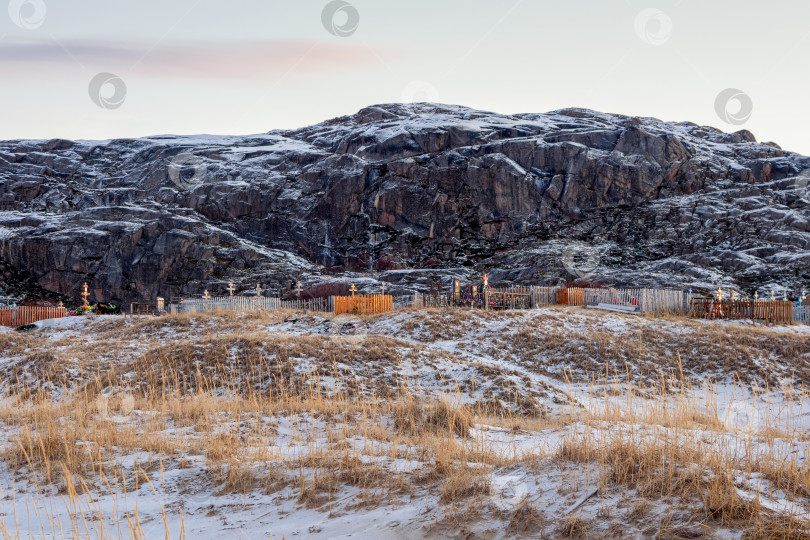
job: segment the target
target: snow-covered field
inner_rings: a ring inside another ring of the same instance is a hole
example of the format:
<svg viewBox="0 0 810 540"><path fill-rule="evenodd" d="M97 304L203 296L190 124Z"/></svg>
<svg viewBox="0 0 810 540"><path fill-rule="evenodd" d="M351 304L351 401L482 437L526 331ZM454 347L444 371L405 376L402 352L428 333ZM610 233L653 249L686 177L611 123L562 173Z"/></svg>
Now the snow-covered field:
<svg viewBox="0 0 810 540"><path fill-rule="evenodd" d="M166 317L90 317L43 321L32 333L0 332L4 392L1 400L0 532L9 537L214 538L512 538L517 537L806 538L810 505L810 332L803 326L768 328L586 311L572 308L551 308L524 312L406 311L371 317L292 313L230 314Z"/></svg>

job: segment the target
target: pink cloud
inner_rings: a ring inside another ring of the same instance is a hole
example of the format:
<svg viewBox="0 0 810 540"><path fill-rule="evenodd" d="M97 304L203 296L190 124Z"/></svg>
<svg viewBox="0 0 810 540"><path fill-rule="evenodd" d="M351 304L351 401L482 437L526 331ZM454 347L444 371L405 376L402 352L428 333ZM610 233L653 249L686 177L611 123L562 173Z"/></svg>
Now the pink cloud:
<svg viewBox="0 0 810 540"><path fill-rule="evenodd" d="M77 69L81 66L91 71L104 70L117 72L121 76L128 72L163 78L260 79L279 76L292 69L297 73L322 73L335 70L379 64L379 58L363 44L308 41L282 41L276 40L233 42L161 43L150 49L151 45L77 40L57 42L57 40L36 42L0 42L0 66L19 76L47 75L53 68Z"/></svg>

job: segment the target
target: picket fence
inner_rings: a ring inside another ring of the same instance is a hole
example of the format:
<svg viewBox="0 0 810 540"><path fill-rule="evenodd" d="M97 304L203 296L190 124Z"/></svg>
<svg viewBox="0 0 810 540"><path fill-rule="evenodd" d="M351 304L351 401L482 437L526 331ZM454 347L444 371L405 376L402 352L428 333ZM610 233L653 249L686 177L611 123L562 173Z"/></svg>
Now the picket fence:
<svg viewBox="0 0 810 540"><path fill-rule="evenodd" d="M60 318L65 316L67 312L67 308L51 307L29 306L23 306L19 307L0 310L0 326L5 326L16 327L29 324L43 320L54 318Z"/></svg>
<svg viewBox="0 0 810 540"><path fill-rule="evenodd" d="M334 304L332 298L323 298L303 300L282 300L278 298L260 297L225 296L221 297L183 299L170 312L187 313L199 313L217 311L236 311L240 312L264 310L276 310L281 309L302 310L306 309L313 311L330 312L334 311Z"/></svg>
<svg viewBox="0 0 810 540"><path fill-rule="evenodd" d="M350 313L365 314L381 313L393 311L393 297L390 295L357 295L355 296L338 296L334 297L334 314Z"/></svg>
<svg viewBox="0 0 810 540"><path fill-rule="evenodd" d="M531 286L527 287L492 288L488 290L488 309L521 309L534 308L552 305L569 305L576 306L593 305L601 303L637 306L640 312L655 313L689 313L692 295L685 291L662 289L593 289ZM409 307L420 308L460 306L484 307L484 300L478 288L469 291L462 287L462 291L457 293L430 295L416 293Z"/></svg>
<svg viewBox="0 0 810 540"><path fill-rule="evenodd" d="M325 297L327 298L322 298L299 300L291 300L281 301L281 309L298 310L305 310L321 312L334 312L334 297Z"/></svg>
<svg viewBox="0 0 810 540"><path fill-rule="evenodd" d="M692 295L685 291L665 289L629 289L595 288L591 289L577 288L569 288L558 297L564 296L566 300L558 303L578 306L602 304L614 304L638 307L639 311L645 313L688 313L691 305Z"/></svg>
<svg viewBox="0 0 810 540"><path fill-rule="evenodd" d="M793 310L793 319L795 322L799 322L807 324L810 324L810 306L802 306L794 305Z"/></svg>
<svg viewBox="0 0 810 540"><path fill-rule="evenodd" d="M789 323L795 320L796 314L795 308L790 301L776 300L728 300L718 301L713 298L694 298L689 316L696 318L727 320L737 320L744 319L759 320L776 323Z"/></svg>
<svg viewBox="0 0 810 540"><path fill-rule="evenodd" d="M558 287L546 287L532 286L530 289L532 307L539 307L557 304L557 293L560 288Z"/></svg>

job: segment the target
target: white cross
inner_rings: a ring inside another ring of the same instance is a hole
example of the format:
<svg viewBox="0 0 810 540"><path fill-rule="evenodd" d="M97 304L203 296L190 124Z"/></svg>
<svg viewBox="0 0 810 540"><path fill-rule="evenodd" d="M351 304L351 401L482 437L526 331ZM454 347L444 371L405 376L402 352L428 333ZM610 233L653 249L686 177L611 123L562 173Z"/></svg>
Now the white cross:
<svg viewBox="0 0 810 540"><path fill-rule="evenodd" d="M209 299L210 297L209 291L207 289L204 291L203 298L205 299Z"/></svg>
<svg viewBox="0 0 810 540"><path fill-rule="evenodd" d="M296 282L296 286L295 290L296 290L298 296L300 297L302 290L302 285L300 281L300 280Z"/></svg>
<svg viewBox="0 0 810 540"><path fill-rule="evenodd" d="M232 296L233 296L234 291L236 290L234 285L232 281L231 283L230 281L229 286L227 289L229 292L231 297Z"/></svg>
<svg viewBox="0 0 810 540"><path fill-rule="evenodd" d="M382 294L384 295L386 291L387 287L387 286L386 282L382 282L381 286Z"/></svg>
<svg viewBox="0 0 810 540"><path fill-rule="evenodd" d="M262 295L262 291L261 284L257 284L256 290L257 294L257 297L261 297Z"/></svg>

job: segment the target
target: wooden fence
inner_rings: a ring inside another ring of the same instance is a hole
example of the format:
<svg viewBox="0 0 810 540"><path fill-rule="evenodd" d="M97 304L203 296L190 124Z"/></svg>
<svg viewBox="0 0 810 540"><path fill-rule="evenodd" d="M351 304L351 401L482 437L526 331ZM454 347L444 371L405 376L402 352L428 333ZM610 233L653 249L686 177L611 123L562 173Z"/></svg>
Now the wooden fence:
<svg viewBox="0 0 810 540"><path fill-rule="evenodd" d="M558 303L577 306L592 305L602 303L637 307L640 312L653 313L689 313L691 298L690 293L678 290L660 289L643 289L569 288L558 291L557 296Z"/></svg>
<svg viewBox="0 0 810 540"><path fill-rule="evenodd" d="M357 295L355 296L338 296L334 297L334 314L341 314L346 313L365 314L380 313L393 311L393 297L390 295Z"/></svg>
<svg viewBox="0 0 810 540"><path fill-rule="evenodd" d="M51 307L29 306L22 306L20 307L0 310L0 326L5 326L16 327L47 319L64 317L67 312L67 308Z"/></svg>
<svg viewBox="0 0 810 540"><path fill-rule="evenodd" d="M324 297L326 298L321 298L297 300L287 300L281 301L281 309L300 310L305 310L321 312L334 312L334 297Z"/></svg>
<svg viewBox="0 0 810 540"><path fill-rule="evenodd" d="M528 309L551 305L567 305L578 306L602 304L615 304L636 307L640 312L659 313L688 313L690 308L691 294L683 291L662 289L596 289L549 287L523 287L491 288L486 291L486 303L479 287L462 286L458 292L431 295L416 293L410 306L418 308L461 306L494 309Z"/></svg>
<svg viewBox="0 0 810 540"><path fill-rule="evenodd" d="M264 310L274 310L283 309L302 310L306 309L313 311L330 312L334 311L333 297L303 300L281 300L277 298L259 297L225 296L227 297L219 297L188 299L182 299L176 308L169 309L171 312L186 313L197 313L217 311L235 311L242 312Z"/></svg>
<svg viewBox="0 0 810 540"><path fill-rule="evenodd" d="M557 294L561 287L546 287L532 286L530 289L532 307L539 307L557 304Z"/></svg>
<svg viewBox="0 0 810 540"><path fill-rule="evenodd" d="M182 299L178 306L178 312L183 313L200 313L218 311L234 311L243 312L247 311L268 310L280 309L281 305L281 301L277 298L257 297L226 296L219 297L188 299Z"/></svg>
<svg viewBox="0 0 810 540"><path fill-rule="evenodd" d="M690 317L714 320L740 320L744 319L759 320L769 323L791 323L794 319L794 307L790 301L777 300L773 301L767 300L727 300L719 301L713 298L694 298L692 302Z"/></svg>

